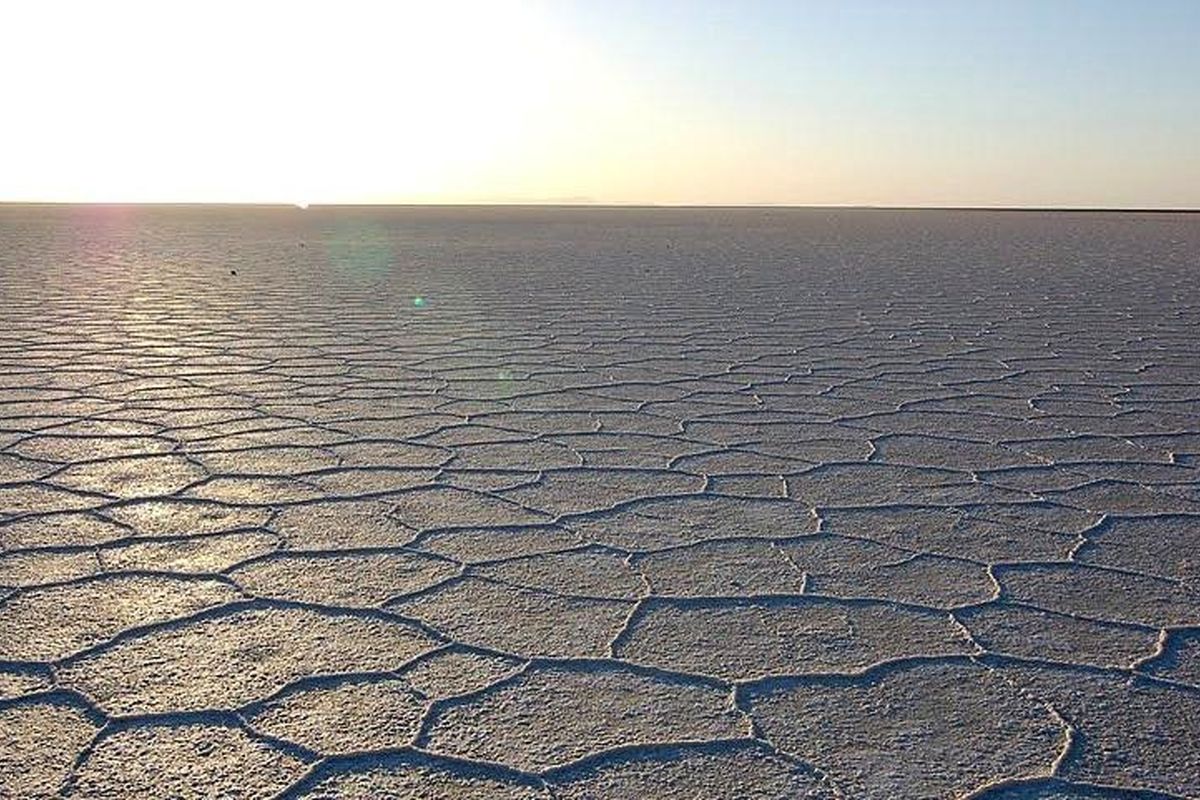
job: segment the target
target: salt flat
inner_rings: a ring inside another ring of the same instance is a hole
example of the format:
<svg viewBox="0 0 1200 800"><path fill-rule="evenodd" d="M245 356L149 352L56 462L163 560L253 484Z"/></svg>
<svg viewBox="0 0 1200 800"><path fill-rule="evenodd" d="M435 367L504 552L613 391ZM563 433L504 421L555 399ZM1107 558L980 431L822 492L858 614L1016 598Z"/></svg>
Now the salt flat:
<svg viewBox="0 0 1200 800"><path fill-rule="evenodd" d="M1200 797L1200 218L1194 215L783 210L59 208L7 206L0 221L0 797L162 798L1035 798Z"/></svg>

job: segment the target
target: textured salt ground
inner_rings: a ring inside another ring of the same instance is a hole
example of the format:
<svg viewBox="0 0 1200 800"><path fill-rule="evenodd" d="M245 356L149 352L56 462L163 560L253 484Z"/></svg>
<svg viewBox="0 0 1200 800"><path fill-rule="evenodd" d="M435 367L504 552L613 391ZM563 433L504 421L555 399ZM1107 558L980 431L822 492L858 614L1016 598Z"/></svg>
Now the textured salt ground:
<svg viewBox="0 0 1200 800"><path fill-rule="evenodd" d="M2 207L0 226L0 797L43 798L731 798L1200 798L1200 225L1189 215L813 211L118 209Z"/></svg>

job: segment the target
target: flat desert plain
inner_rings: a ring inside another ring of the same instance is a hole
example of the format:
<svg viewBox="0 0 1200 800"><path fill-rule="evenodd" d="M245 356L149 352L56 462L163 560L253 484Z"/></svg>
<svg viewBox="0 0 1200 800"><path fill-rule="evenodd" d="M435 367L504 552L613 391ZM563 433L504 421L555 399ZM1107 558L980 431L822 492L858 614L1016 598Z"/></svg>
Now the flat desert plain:
<svg viewBox="0 0 1200 800"><path fill-rule="evenodd" d="M1162 214L743 209L5 207L0 219L0 798L452 798L732 800L770 798L1200 798L1200 215Z"/></svg>

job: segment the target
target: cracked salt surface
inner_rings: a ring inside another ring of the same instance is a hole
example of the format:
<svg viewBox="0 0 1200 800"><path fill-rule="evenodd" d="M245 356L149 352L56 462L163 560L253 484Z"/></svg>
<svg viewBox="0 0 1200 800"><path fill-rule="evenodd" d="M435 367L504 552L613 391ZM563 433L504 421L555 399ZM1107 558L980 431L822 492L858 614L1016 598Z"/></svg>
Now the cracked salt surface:
<svg viewBox="0 0 1200 800"><path fill-rule="evenodd" d="M0 216L0 797L680 799L787 798L1200 798L1200 231L1192 216L779 210L308 209L139 209L114 222L103 211L8 206ZM354 227L388 238L394 260L387 271L355 269Z"/></svg>

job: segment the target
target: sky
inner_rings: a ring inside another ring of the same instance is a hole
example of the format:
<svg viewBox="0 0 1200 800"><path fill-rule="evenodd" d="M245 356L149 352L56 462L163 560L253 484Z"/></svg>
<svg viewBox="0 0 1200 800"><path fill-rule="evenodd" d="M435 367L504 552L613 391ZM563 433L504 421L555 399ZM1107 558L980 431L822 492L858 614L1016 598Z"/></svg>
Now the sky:
<svg viewBox="0 0 1200 800"><path fill-rule="evenodd" d="M0 200L92 202L787 204L802 205L1200 207L1200 0L727 0L439 0L435 2L344 0L39 0L6 6L0 40Z"/></svg>

